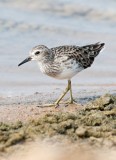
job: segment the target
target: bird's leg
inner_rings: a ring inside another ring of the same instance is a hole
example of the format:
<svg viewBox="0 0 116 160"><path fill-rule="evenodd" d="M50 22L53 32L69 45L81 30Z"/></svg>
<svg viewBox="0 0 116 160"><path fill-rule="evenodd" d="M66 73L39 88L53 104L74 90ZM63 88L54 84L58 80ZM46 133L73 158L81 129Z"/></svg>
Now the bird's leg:
<svg viewBox="0 0 116 160"><path fill-rule="evenodd" d="M70 101L66 102L63 103L67 104L71 104L75 103L74 99L73 98L72 93L71 80L68 80L68 84L64 92L63 93L54 104L49 104L39 105L39 107L46 107L44 106L49 107L55 106L55 107L59 106L59 104L60 102L67 93L69 90L70 92Z"/></svg>
<svg viewBox="0 0 116 160"><path fill-rule="evenodd" d="M75 103L76 104L75 100L73 99L72 90L71 80L68 80L70 93L70 99L67 103L66 101L67 104L71 104Z"/></svg>
<svg viewBox="0 0 116 160"><path fill-rule="evenodd" d="M68 84L64 92L63 93L54 104L47 104L37 106L39 107L54 107L52 106L58 107L59 105L59 103L70 89L71 84L70 86L71 82L72 81L68 80Z"/></svg>
<svg viewBox="0 0 116 160"><path fill-rule="evenodd" d="M72 104L74 100L73 101L72 91L71 80L69 80L69 84L70 94L70 102L68 103Z"/></svg>
<svg viewBox="0 0 116 160"><path fill-rule="evenodd" d="M55 103L55 105L59 105L59 103L63 98L70 89L70 85L71 81L69 80L68 80L68 84L65 90L62 95L61 95Z"/></svg>

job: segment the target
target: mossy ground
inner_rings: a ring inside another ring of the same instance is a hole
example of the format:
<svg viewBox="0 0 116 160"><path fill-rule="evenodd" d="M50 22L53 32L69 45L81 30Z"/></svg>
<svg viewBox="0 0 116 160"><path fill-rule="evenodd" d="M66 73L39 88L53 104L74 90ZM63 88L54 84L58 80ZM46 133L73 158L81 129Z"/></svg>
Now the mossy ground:
<svg viewBox="0 0 116 160"><path fill-rule="evenodd" d="M24 123L20 121L10 124L0 123L0 151L5 151L10 147L18 143L24 143L24 142L29 140L33 140L39 137L40 138L59 136L67 137L69 139L73 142L80 140L85 140L89 142L93 145L97 143L96 142L100 144L100 145L104 145L105 141L109 141L111 146L116 146L116 96L111 95L107 94L107 95L101 97L87 104L84 108L80 110L76 110L71 113L72 112L67 112L65 113L60 111L58 112L49 113L41 116L37 119L33 119L28 121L29 122Z"/></svg>

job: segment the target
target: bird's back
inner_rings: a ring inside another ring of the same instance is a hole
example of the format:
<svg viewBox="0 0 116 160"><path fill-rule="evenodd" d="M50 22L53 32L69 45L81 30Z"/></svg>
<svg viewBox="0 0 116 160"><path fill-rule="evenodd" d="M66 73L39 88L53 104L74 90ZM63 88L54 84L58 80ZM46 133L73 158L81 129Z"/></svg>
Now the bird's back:
<svg viewBox="0 0 116 160"><path fill-rule="evenodd" d="M77 63L80 63L78 64L84 68L84 69L90 67L93 62L95 58L99 53L104 46L106 44L102 43L94 43L96 44L92 44L84 46L78 47L80 46L71 46L65 45L67 46L61 46L53 48L51 48L52 53L54 54L54 58L58 60L59 58L61 59L62 57L62 60L64 56L65 57L64 61L70 59L76 60Z"/></svg>

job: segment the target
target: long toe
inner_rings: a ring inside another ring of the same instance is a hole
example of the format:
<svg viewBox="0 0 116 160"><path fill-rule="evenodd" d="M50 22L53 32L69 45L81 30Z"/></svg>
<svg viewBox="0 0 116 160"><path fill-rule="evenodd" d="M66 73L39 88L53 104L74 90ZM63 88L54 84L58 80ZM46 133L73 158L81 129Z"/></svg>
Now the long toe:
<svg viewBox="0 0 116 160"><path fill-rule="evenodd" d="M76 100L72 99L69 101L69 104L77 104Z"/></svg>
<svg viewBox="0 0 116 160"><path fill-rule="evenodd" d="M47 107L55 107L57 105L55 104L44 104L36 106L41 108L42 106L42 108Z"/></svg>
<svg viewBox="0 0 116 160"><path fill-rule="evenodd" d="M71 99L69 100L61 103L66 104L68 105L69 104L77 104L77 102L73 99Z"/></svg>

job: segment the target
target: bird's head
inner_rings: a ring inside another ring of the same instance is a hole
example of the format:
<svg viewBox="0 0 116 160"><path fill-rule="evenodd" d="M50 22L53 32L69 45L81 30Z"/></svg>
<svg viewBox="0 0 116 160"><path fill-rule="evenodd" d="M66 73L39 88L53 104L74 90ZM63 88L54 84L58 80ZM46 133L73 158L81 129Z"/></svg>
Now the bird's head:
<svg viewBox="0 0 116 160"><path fill-rule="evenodd" d="M33 47L31 51L30 52L29 57L28 57L17 66L19 66L23 64L32 60L39 61L37 62L45 60L48 56L50 53L49 47L48 49L47 47L43 45L39 45L34 47Z"/></svg>

